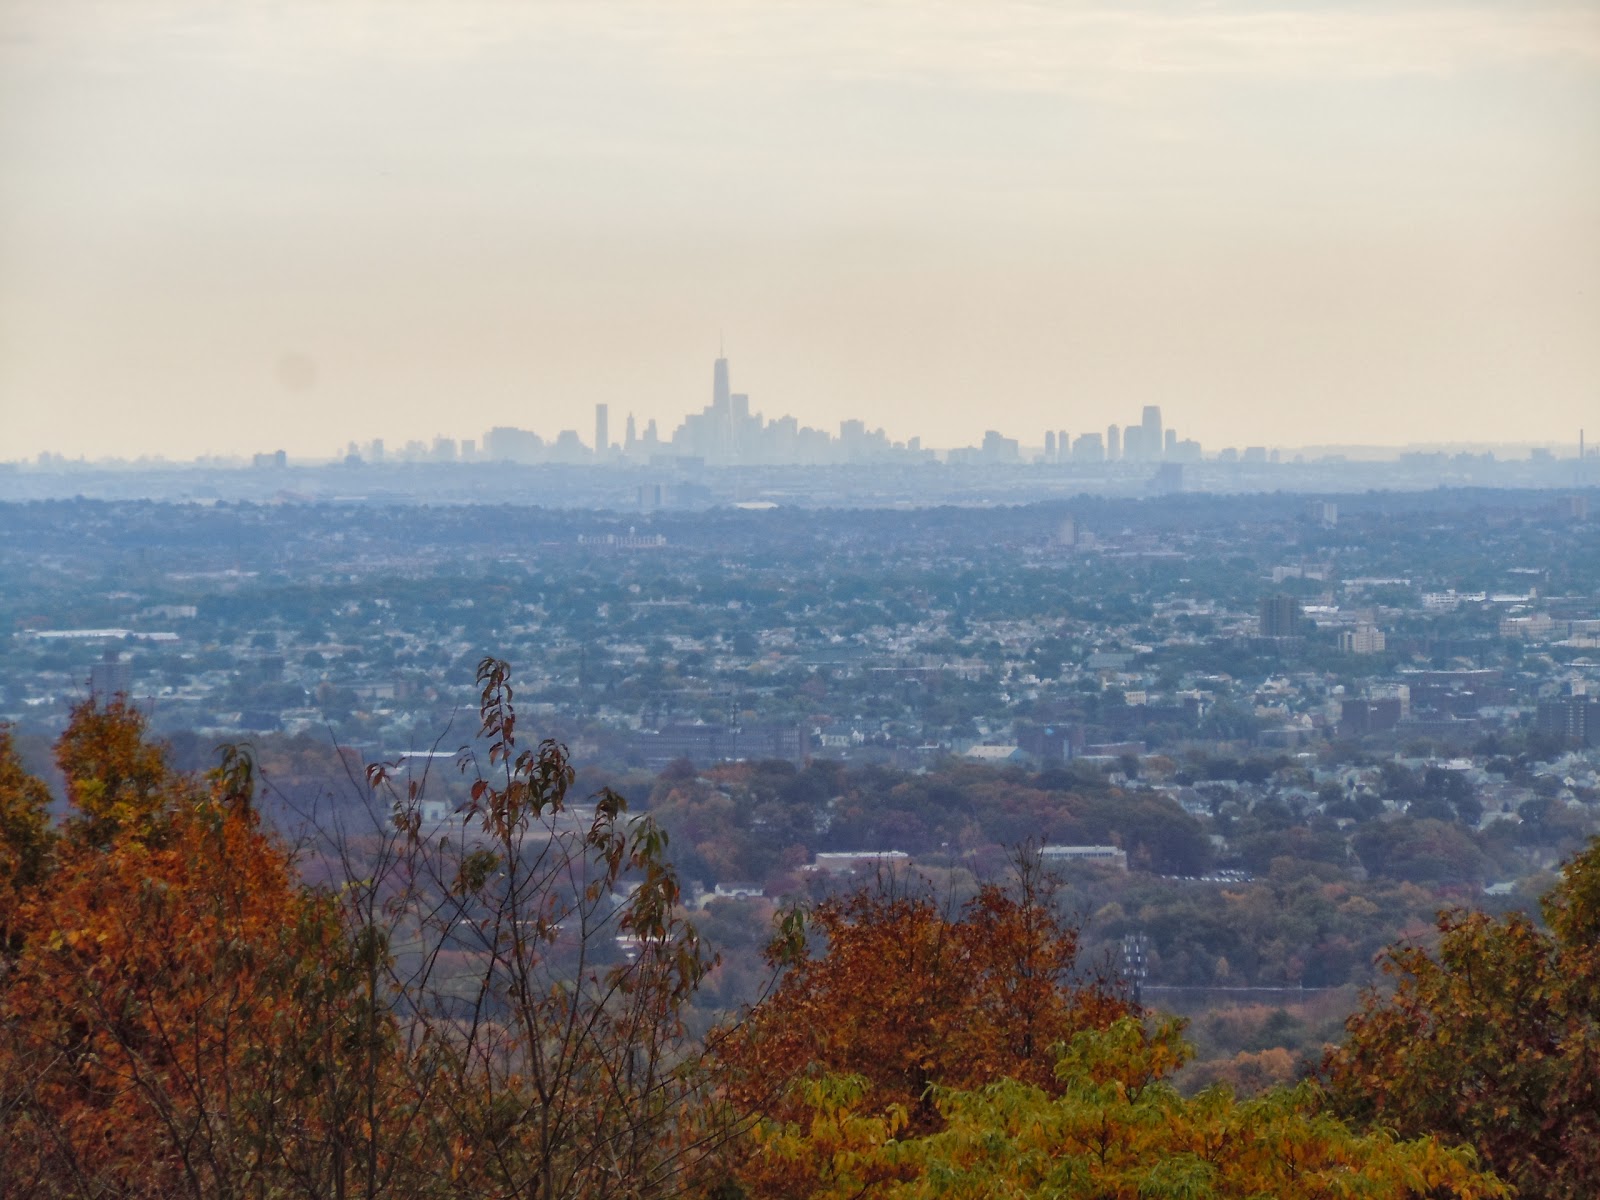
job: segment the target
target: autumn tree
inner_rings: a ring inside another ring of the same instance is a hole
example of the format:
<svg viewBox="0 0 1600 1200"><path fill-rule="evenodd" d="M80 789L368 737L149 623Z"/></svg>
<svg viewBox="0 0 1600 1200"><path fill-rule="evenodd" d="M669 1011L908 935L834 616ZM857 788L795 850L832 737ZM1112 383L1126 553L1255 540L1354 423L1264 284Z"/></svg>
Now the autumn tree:
<svg viewBox="0 0 1600 1200"><path fill-rule="evenodd" d="M428 1098L416 1127L436 1172L453 1193L551 1200L616 1197L637 1200L674 1194L681 1176L728 1136L722 1122L698 1118L707 1084L685 1019L686 1005L714 960L682 913L678 877L666 860L667 838L652 820L631 818L622 797L605 789L582 804L570 794L576 776L563 749L551 740L527 747L519 740L510 667L486 658L478 669L484 762L462 755L471 781L464 804L443 826L423 822L426 782L398 779L383 765L372 768L368 779L391 817L358 857L346 852L347 896L354 926L388 946L384 987L405 1042L404 1063L413 1091Z"/></svg>
<svg viewBox="0 0 1600 1200"><path fill-rule="evenodd" d="M804 921L791 915L768 951L773 963L788 970L771 996L753 1008L719 1053L736 1107L780 1121L799 1120L806 1080L847 1074L862 1081L861 1109L871 1114L903 1113L907 1134L927 1133L943 1124L933 1087L976 1088L1005 1077L1053 1092L1061 1087L1049 1050L1084 1029L1103 1028L1130 1011L1127 1002L1103 981L1078 977L1077 932L1059 914L1054 880L1025 856L1012 886L986 885L955 914L946 913L929 895L891 884L821 901ZM771 1157L755 1153L737 1169L745 1186L757 1195L800 1196L816 1179L796 1178L790 1164L770 1173Z"/></svg>
<svg viewBox="0 0 1600 1200"><path fill-rule="evenodd" d="M19 950L22 927L17 919L24 900L39 886L50 866L56 838L48 814L50 795L44 783L27 772L18 757L9 728L0 724L0 963Z"/></svg>
<svg viewBox="0 0 1600 1200"><path fill-rule="evenodd" d="M0 875L9 952L0 966L0 1121L10 1153L0 1156L0 1195L259 1197L496 1196L543 1200L663 1197L724 1135L716 1119L689 1119L706 1087L683 1010L711 960L683 916L663 834L606 791L581 806L568 797L575 776L560 746L521 747L506 664L487 660L480 671L488 759L460 812L440 828L422 822L423 787L395 787L382 767L372 771L377 823L359 835L346 827L325 850L339 870L336 887L309 887L292 852L262 826L255 801L258 777L247 754L225 750L221 767L202 778L173 771L134 707L80 705L56 748L72 808L57 838L44 819L47 794L0 742Z"/></svg>
<svg viewBox="0 0 1600 1200"><path fill-rule="evenodd" d="M233 752L205 779L172 773L137 710L118 701L102 707L92 701L77 708L56 749L73 810L49 860L13 877L17 901L10 924L16 952L0 981L0 1105L14 1151L0 1159L0 1191L43 1195L226 1196L254 1190L286 1195L329 1195L346 1190L356 1163L341 1149L357 1138L354 1110L331 1102L330 1084L344 1073L357 1021L351 1007L351 951L332 900L301 887L287 851L261 827L252 802L253 776L248 758ZM0 787L8 858L26 860L25 847L38 842L38 821L9 819L18 812L38 813L42 785L7 766Z"/></svg>
<svg viewBox="0 0 1600 1200"><path fill-rule="evenodd" d="M1396 945L1384 955L1383 970L1396 981L1392 994L1370 993L1347 1024L1348 1040L1325 1061L1337 1110L1354 1119L1398 1131L1403 1136L1434 1135L1476 1148L1526 1200L1575 1200L1600 1194L1600 842L1599 838L1566 866L1563 879L1542 904L1549 932L1517 912L1500 919L1458 909L1439 914L1439 946L1432 953L1416 945Z"/></svg>
<svg viewBox="0 0 1600 1200"><path fill-rule="evenodd" d="M1279 1090L1242 1102L1221 1086L1186 1099L1164 1079L1187 1053L1172 1022L1150 1030L1128 1016L1104 1028L1079 1031L1054 1057L1055 1086L1048 1088L1005 1077L976 1088L933 1088L943 1126L921 1137L906 1137L909 1116L903 1104L881 1108L868 1102L869 1085L859 1076L815 1078L802 1084L803 1107L791 1119L764 1123L755 1133L770 1174L806 1177L808 1200L853 1200L866 1195L888 1200L987 1200L991 1197L1093 1197L1103 1200L1327 1200L1356 1196L1377 1200L1502 1200L1511 1193L1499 1180L1477 1168L1471 1150L1446 1148L1428 1137L1402 1141L1384 1132L1357 1133L1325 1111L1314 1084Z"/></svg>

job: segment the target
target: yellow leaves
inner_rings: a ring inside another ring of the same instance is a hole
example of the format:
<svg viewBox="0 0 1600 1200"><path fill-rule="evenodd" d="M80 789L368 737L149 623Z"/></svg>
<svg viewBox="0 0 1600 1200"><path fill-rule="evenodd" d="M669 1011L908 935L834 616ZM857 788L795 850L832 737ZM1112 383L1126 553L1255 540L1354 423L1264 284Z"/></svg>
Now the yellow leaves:
<svg viewBox="0 0 1600 1200"><path fill-rule="evenodd" d="M801 1092L819 1120L761 1131L767 1178L796 1180L820 1160L828 1164L808 1190L771 1194L837 1197L875 1178L882 1200L924 1200L931 1197L1083 1195L1153 1198L1273 1197L1277 1200L1307 1200L1358 1195L1375 1200L1412 1200L1423 1193L1441 1200L1503 1200L1511 1194L1503 1184L1476 1168L1470 1150L1448 1149L1429 1139L1401 1142L1383 1134L1360 1135L1321 1110L1317 1091L1308 1086L1276 1091L1243 1104L1222 1088L1186 1100L1164 1082L1154 1081L1138 1090L1092 1080L1139 1074L1145 1066L1124 1059L1137 1045L1122 1022L1108 1030L1078 1035L1057 1070L1076 1082L1059 1097L1010 1079L975 1090L936 1090L943 1127L920 1136L881 1140L882 1129L860 1115L860 1080L815 1081Z"/></svg>

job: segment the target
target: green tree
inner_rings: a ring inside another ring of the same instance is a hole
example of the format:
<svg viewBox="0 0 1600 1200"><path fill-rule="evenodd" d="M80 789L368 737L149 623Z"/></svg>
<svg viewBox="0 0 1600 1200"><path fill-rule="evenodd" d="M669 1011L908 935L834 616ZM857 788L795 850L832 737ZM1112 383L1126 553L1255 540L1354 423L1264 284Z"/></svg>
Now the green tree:
<svg viewBox="0 0 1600 1200"><path fill-rule="evenodd" d="M926 1136L909 1137L905 1109L877 1110L866 1102L867 1089L860 1078L834 1077L801 1085L806 1104L803 1119L762 1126L756 1135L774 1176L788 1166L811 1181L802 1194L814 1200L844 1200L870 1194L888 1200L984 1200L990 1197L1092 1197L1105 1200L1318 1200L1355 1196L1386 1200L1488 1200L1510 1195L1503 1183L1476 1168L1471 1150L1445 1148L1429 1137L1398 1140L1385 1132L1358 1133L1324 1110L1314 1084L1277 1090L1241 1103L1223 1086L1186 1099L1163 1079L1185 1054L1173 1023L1149 1032L1131 1017L1104 1029L1080 1031L1059 1053L1054 1065L1059 1086L1047 1089L1007 1077L976 1089L933 1088L944 1125Z"/></svg>

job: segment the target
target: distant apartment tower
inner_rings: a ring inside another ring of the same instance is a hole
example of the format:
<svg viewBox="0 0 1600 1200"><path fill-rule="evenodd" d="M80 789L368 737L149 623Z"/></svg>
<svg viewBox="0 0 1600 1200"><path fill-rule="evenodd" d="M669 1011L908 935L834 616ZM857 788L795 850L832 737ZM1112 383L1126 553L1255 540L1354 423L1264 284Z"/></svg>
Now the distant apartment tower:
<svg viewBox="0 0 1600 1200"><path fill-rule="evenodd" d="M1105 436L1105 445L1104 456L1109 461L1114 461L1120 458L1122 453L1120 430L1116 424L1110 424L1107 429Z"/></svg>
<svg viewBox="0 0 1600 1200"><path fill-rule="evenodd" d="M1410 720L1412 715L1411 690L1409 684L1397 683L1377 683L1369 686L1367 690L1368 698L1373 701L1391 701L1398 704L1399 720Z"/></svg>
<svg viewBox="0 0 1600 1200"><path fill-rule="evenodd" d="M1163 441L1161 408L1155 405L1144 406L1142 413L1140 442L1143 455L1148 458L1159 458L1162 453Z"/></svg>
<svg viewBox="0 0 1600 1200"><path fill-rule="evenodd" d="M1056 433L1052 430L1046 430L1044 436L1044 461L1049 462L1054 460L1056 456Z"/></svg>
<svg viewBox="0 0 1600 1200"><path fill-rule="evenodd" d="M1184 468L1180 462L1162 462L1158 466L1150 484L1151 491L1158 495L1174 494L1184 490Z"/></svg>
<svg viewBox="0 0 1600 1200"><path fill-rule="evenodd" d="M981 449L982 460L989 463L1016 462L1019 458L1019 445L1016 439L1006 438L996 430L988 430L985 434Z"/></svg>
<svg viewBox="0 0 1600 1200"><path fill-rule="evenodd" d="M130 696L132 688L132 669L130 664L121 661L120 654L114 650L106 650L102 662L91 665L90 680L91 697L107 701L115 696Z"/></svg>
<svg viewBox="0 0 1600 1200"><path fill-rule="evenodd" d="M595 406L595 432L594 451L597 456L603 456L609 451L608 404L598 402Z"/></svg>
<svg viewBox="0 0 1600 1200"><path fill-rule="evenodd" d="M1588 504L1587 497L1581 494L1558 497L1557 502L1557 512L1563 519L1576 522L1583 522L1587 520L1588 514Z"/></svg>
<svg viewBox="0 0 1600 1200"><path fill-rule="evenodd" d="M491 461L508 461L526 463L536 461L543 448L543 439L531 431L502 426L492 428L486 433L483 440L485 457Z"/></svg>
<svg viewBox="0 0 1600 1200"><path fill-rule="evenodd" d="M1386 636L1382 631L1371 625L1361 625L1354 629L1340 632L1340 647L1343 652L1359 655L1367 655L1385 652L1386 646Z"/></svg>
<svg viewBox="0 0 1600 1200"><path fill-rule="evenodd" d="M1276 638L1297 636L1299 632L1300 608L1294 597L1286 594L1279 594L1260 598L1259 606L1259 627L1261 637Z"/></svg>
<svg viewBox="0 0 1600 1200"><path fill-rule="evenodd" d="M1581 695L1539 701L1534 725L1538 731L1575 742L1585 747L1600 746L1600 697Z"/></svg>

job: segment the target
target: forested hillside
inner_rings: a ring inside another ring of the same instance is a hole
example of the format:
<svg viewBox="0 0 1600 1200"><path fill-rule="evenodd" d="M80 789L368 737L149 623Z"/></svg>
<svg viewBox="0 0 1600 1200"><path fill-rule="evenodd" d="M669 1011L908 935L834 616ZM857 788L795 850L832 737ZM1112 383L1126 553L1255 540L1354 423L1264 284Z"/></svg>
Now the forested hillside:
<svg viewBox="0 0 1600 1200"><path fill-rule="evenodd" d="M1402 942L1385 959L1396 987L1368 994L1321 1076L1242 1098L1224 1084L1185 1094L1172 1081L1190 1055L1180 1023L1143 1008L1087 945L1069 902L1076 893L1116 884L1097 921L1141 910L1133 877L1063 883L1025 849L962 900L935 876L879 878L781 910L767 930L764 975L753 1002L706 1021L724 914L691 912L659 816L693 814L692 778L672 784L643 818L609 789L581 799L563 750L520 737L508 667L491 659L480 666L482 757L469 771L459 819L445 832L424 822L427 787L374 766L364 780L388 817L297 853L261 822L255 764L236 749L205 774L180 772L124 703L82 705L55 747L69 810L53 820L49 792L0 733L0 1122L11 1150L0 1162L0 1192L47 1196L308 1196L731 1197L962 1196L1573 1198L1600 1185L1595 1080L1600 1077L1600 842L1569 864L1545 903L1545 922L1455 910L1440 917L1437 951ZM1348 883L1271 879L1221 897L1248 924L1253 906L1360 923L1373 893ZM1059 805L1066 821L1104 821L1111 794L1053 800L1047 786L1030 803Z"/></svg>

